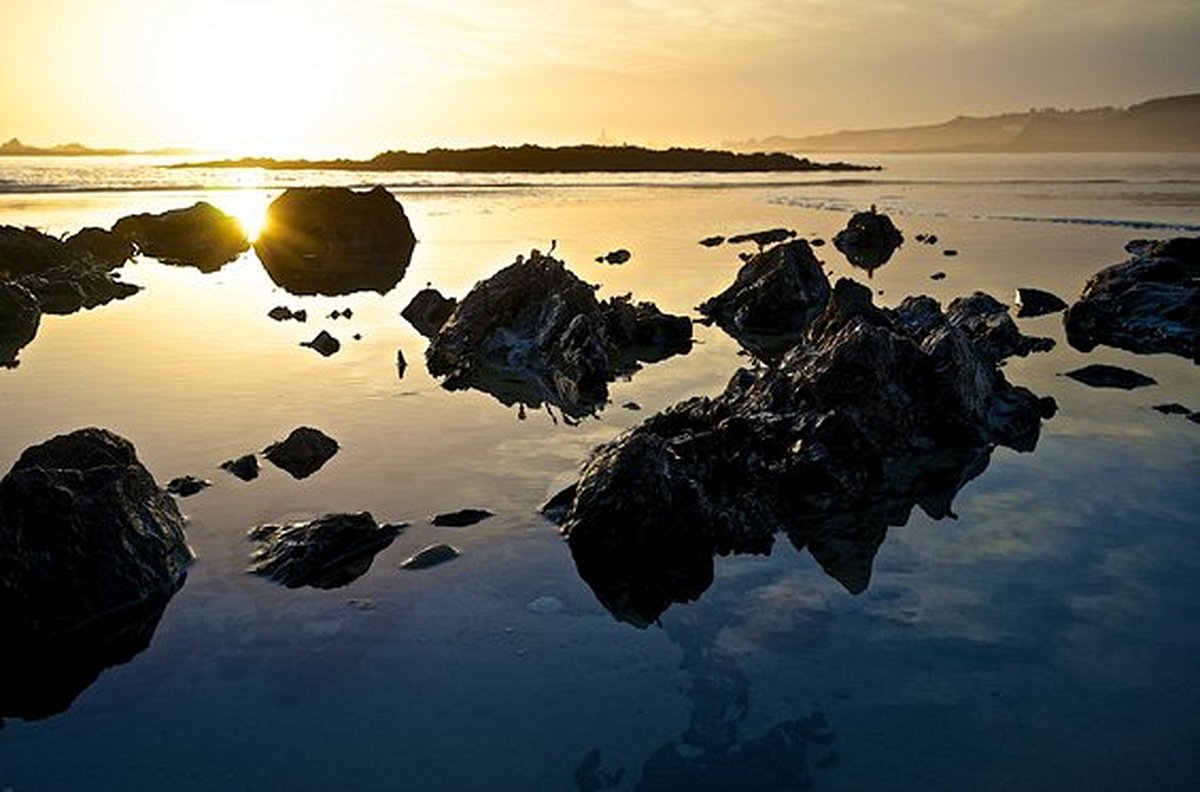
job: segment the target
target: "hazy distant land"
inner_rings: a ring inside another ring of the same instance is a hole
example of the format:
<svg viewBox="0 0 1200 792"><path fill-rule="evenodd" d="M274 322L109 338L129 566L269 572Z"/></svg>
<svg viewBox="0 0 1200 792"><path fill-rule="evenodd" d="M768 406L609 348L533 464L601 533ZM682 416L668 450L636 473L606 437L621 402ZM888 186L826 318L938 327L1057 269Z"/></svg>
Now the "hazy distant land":
<svg viewBox="0 0 1200 792"><path fill-rule="evenodd" d="M253 167L276 170L439 171L486 173L679 172L879 171L879 166L844 163L818 163L786 153L745 153L687 148L655 150L634 146L583 145L559 147L527 145L517 147L496 146L458 149L433 148L425 152L387 151L367 160L336 159L332 160L279 160L272 158L252 157L175 165L180 168L240 168Z"/></svg>
<svg viewBox="0 0 1200 792"><path fill-rule="evenodd" d="M984 117L961 116L939 124L908 127L850 131L796 138L778 136L725 145L734 150L818 153L875 152L913 153L974 152L1127 152L1139 151L1200 152L1200 93L1151 100L1125 109L1107 107L1082 110L1039 109Z"/></svg>
<svg viewBox="0 0 1200 792"><path fill-rule="evenodd" d="M16 137L0 145L0 156L76 157L83 156L123 156L137 154L170 155L194 154L194 149L175 148L171 149L159 149L148 151L140 151L118 148L94 148L75 142L46 147L27 145Z"/></svg>

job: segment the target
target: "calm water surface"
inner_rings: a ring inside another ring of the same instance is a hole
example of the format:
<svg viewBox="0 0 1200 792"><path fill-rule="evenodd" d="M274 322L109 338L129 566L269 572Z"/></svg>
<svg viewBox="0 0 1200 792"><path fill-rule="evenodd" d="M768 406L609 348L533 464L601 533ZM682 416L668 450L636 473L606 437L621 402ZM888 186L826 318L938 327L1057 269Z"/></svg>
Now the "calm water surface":
<svg viewBox="0 0 1200 792"><path fill-rule="evenodd" d="M888 166L882 173L788 177L556 177L175 171L144 160L0 161L0 224L31 225L56 234L207 200L255 225L268 201L290 184L386 184L403 204L420 241L404 281L385 296L293 297L272 284L251 251L213 275L138 259L121 276L146 288L133 298L70 316L47 316L15 369L0 372L0 467L7 468L23 448L79 426L102 425L130 439L158 481L192 473L215 485L181 503L197 560L144 653L103 673L63 714L36 722L8 719L0 736L0 790L117 789L784 789L806 778L814 789L1192 789L1200 776L1200 489L1200 426L1149 409L1167 401L1200 409L1200 372L1186 360L1101 349L1085 356L1066 346L1059 315L1019 321L1024 332L1057 339L1054 352L1008 362L1008 378L1060 403L1032 454L996 450L986 471L957 494L954 520L933 521L918 511L879 548L869 588L857 597L782 540L769 557L718 558L716 582L698 602L674 606L644 631L615 620L578 577L567 547L535 509L571 478L593 447L685 396L718 393L745 358L719 329L696 326L697 347L612 386L612 402L596 417L572 426L551 409L516 410L479 391L447 392L423 370L424 341L398 313L427 281L455 296L530 249L550 246L603 296L630 293L681 314L729 284L739 264L734 247L700 248L699 238L782 225L827 240L871 202L890 213L910 241L869 280L884 305L924 292L944 302L980 288L1009 303L1015 286L1037 286L1074 300L1089 274L1121 259L1130 238L1200 234L1200 157L856 157ZM359 509L413 525L347 588L287 590L246 573L251 525ZM223 460L258 450L303 423L322 428L343 448L316 476L298 482L270 465L247 484L217 468ZM1157 378L1158 387L1132 392L1094 391L1059 375L1089 361L1122 364ZM433 570L405 572L398 562L435 540L455 543L463 556ZM467 529L432 528L426 515L467 506L487 507L497 516ZM297 345L325 328L343 340L343 351L327 360ZM817 250L834 276L865 278L829 246ZM274 323L265 313L276 304L308 309L308 323ZM625 267L602 267L593 258L619 246L634 252ZM918 232L937 233L939 246L914 243ZM353 319L323 318L349 306ZM398 378L397 349L410 363Z"/></svg>

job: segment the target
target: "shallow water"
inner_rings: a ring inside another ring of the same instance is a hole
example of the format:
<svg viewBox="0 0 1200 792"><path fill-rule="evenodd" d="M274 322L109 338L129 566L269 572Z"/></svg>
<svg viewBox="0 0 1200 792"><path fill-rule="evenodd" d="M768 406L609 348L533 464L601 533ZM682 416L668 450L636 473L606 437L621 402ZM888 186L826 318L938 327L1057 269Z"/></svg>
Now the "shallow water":
<svg viewBox="0 0 1200 792"><path fill-rule="evenodd" d="M696 325L697 347L615 384L604 412L575 426L542 409L519 414L482 392L446 392L423 369L424 341L398 314L426 281L455 296L532 247L549 247L604 296L628 292L681 314L726 286L739 265L735 248L696 245L704 237L783 225L827 240L870 202L891 213L909 241L869 281L884 305L924 292L944 302L980 288L1009 303L1015 286L1040 286L1072 301L1091 273L1122 258L1131 238L1197 232L1200 159L1150 157L893 157L867 179L599 178L582 187L560 178L382 177L403 204L420 241L405 279L390 293L296 298L272 285L251 251L213 275L139 259L121 277L146 288L133 298L67 317L47 317L15 370L0 371L0 461L59 432L99 424L128 437L159 482L190 472L215 486L180 502L198 559L144 653L103 673L64 714L33 723L9 719L0 735L0 789L532 789L597 789L623 769L617 789L718 789L732 776L749 788L782 789L776 777L809 778L816 789L1188 789L1200 770L1196 600L1200 590L1200 426L1148 408L1169 401L1200 409L1198 369L1179 358L1069 349L1057 315L1020 321L1023 332L1055 338L1055 351L1007 363L1007 378L1059 401L1033 454L1000 449L953 502L957 520L934 521L918 511L879 548L869 589L856 597L782 540L769 557L717 558L717 581L697 602L672 607L644 631L614 620L579 579L567 548L536 507L570 480L593 446L688 395L718 393L745 358L720 330ZM286 183L370 183L362 174L193 174L181 185L178 172L65 174L13 172L0 162L0 178L23 187L0 193L0 223L37 226L55 234L206 200L252 219ZM412 524L353 584L337 590L285 589L244 573L252 547L244 531L260 523L359 509ZM305 423L338 439L342 450L314 476L299 482L268 464L257 481L241 482L216 467L224 460L259 449ZM1087 362L1117 363L1156 377L1159 386L1130 393L1091 389L1059 375ZM451 541L463 556L430 570L402 571L399 562L433 541ZM433 528L425 516L466 506L486 507L497 515L469 528ZM344 342L328 360L298 345L324 327ZM816 251L835 275L866 279L828 245ZM308 309L308 323L272 322L265 313L276 304ZM609 268L592 259L619 246L634 251L629 264ZM696 762L718 755L727 766L694 777ZM914 242L918 232L937 233L937 247ZM395 373L398 348L410 363L402 379ZM321 318L351 306L352 320Z"/></svg>

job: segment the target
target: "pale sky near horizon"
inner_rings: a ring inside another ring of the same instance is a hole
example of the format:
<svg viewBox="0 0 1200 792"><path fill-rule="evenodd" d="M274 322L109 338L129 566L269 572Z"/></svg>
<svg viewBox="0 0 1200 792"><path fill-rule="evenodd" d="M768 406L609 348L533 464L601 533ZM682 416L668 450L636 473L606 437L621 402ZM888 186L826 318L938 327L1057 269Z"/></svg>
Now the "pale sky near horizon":
<svg viewBox="0 0 1200 792"><path fill-rule="evenodd" d="M608 140L649 145L719 145L722 141L938 122L959 114L980 115L1039 107L1124 106L1159 96L1200 92L1200 7L1198 0L713 0L518 0L0 0L0 136L40 145L77 141L94 146L195 146L245 153L361 156L385 149L529 142L560 144Z"/></svg>

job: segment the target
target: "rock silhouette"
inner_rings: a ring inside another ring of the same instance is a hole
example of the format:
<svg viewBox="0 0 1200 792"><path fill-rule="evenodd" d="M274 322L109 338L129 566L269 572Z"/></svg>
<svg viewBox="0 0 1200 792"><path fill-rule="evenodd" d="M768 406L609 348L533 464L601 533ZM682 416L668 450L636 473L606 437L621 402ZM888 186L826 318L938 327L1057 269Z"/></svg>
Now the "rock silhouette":
<svg viewBox="0 0 1200 792"><path fill-rule="evenodd" d="M250 530L248 537L262 544L254 553L250 571L291 588L306 586L322 589L330 589L345 586L367 572L376 554L391 544L404 526L393 524L379 525L369 512L359 512L352 514L328 514L314 520L283 525L273 524L260 525Z"/></svg>
<svg viewBox="0 0 1200 792"><path fill-rule="evenodd" d="M192 206L156 214L145 213L123 217L113 227L113 233L135 244L141 253L169 264L195 267L204 272L215 272L250 248L249 242L238 220L206 202L200 201Z"/></svg>
<svg viewBox="0 0 1200 792"><path fill-rule="evenodd" d="M879 213L873 205L869 211L854 213L844 230L837 232L833 239L834 246L843 253L851 264L867 271L869 275L876 269L889 261L895 250L903 244L903 236L886 214Z"/></svg>

